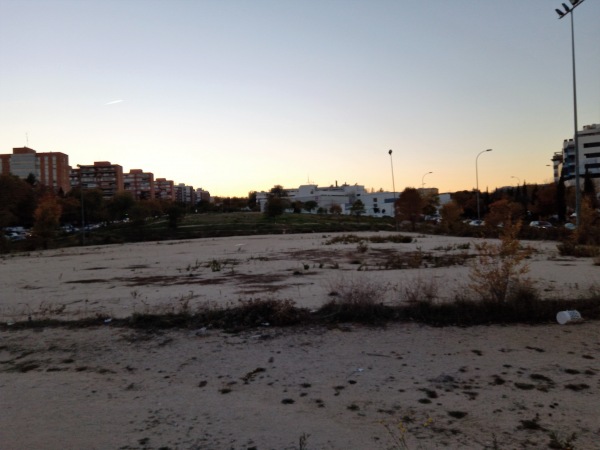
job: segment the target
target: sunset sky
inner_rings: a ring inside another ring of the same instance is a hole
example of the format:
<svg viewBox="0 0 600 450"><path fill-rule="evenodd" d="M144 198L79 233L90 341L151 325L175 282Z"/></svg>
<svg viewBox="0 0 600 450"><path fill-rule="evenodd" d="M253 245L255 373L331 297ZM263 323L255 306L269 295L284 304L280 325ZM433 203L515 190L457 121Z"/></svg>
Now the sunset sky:
<svg viewBox="0 0 600 450"><path fill-rule="evenodd" d="M484 190L519 182L542 183L552 180L551 157L574 132L570 18L559 20L555 12L562 0L166 0L0 0L0 154L26 145L38 151L58 151L68 154L71 165L108 161L122 165L126 172L137 168L223 196L246 196L250 190L268 190L277 183L289 188L310 182L323 186L360 183L368 189L393 190L389 152L392 148L396 190L420 186L425 173L425 185L444 192L475 188L475 158L481 150L494 149L479 158L479 188ZM575 31L579 127L600 121L600 0L587 0L575 10Z"/></svg>

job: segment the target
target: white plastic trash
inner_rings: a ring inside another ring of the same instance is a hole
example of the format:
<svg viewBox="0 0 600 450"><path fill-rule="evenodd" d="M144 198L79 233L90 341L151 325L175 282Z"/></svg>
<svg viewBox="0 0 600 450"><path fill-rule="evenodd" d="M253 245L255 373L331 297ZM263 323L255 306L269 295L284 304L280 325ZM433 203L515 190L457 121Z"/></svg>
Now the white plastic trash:
<svg viewBox="0 0 600 450"><path fill-rule="evenodd" d="M576 310L564 310L566 311L561 311L557 313L556 318L557 322L562 325L569 323L576 322L580 322L582 319L581 314Z"/></svg>

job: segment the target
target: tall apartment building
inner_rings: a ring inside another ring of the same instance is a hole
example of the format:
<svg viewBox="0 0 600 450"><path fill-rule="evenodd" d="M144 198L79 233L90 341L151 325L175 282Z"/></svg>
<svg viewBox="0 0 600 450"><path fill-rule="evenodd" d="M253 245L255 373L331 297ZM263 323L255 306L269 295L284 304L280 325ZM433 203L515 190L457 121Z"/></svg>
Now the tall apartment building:
<svg viewBox="0 0 600 450"><path fill-rule="evenodd" d="M27 147L13 148L13 153L0 155L1 174L12 174L26 180L32 174L39 183L52 188L56 192L61 190L65 193L70 190L69 174L70 170L68 155L60 152L39 152Z"/></svg>
<svg viewBox="0 0 600 450"><path fill-rule="evenodd" d="M124 181L124 190L131 193L136 200L146 200L155 198L155 185L153 173L145 172L140 169L131 169L129 172L123 175Z"/></svg>
<svg viewBox="0 0 600 450"><path fill-rule="evenodd" d="M115 194L124 190L123 170L122 166L105 161L96 162L92 165L78 165L78 169L71 170L70 179L71 187L76 187L80 186L84 189L100 189L103 193L103 197L106 199L112 198Z"/></svg>
<svg viewBox="0 0 600 450"><path fill-rule="evenodd" d="M196 200L196 192L192 186L188 186L183 183L179 183L175 188L175 200L180 203L183 203L191 205L195 204Z"/></svg>
<svg viewBox="0 0 600 450"><path fill-rule="evenodd" d="M196 203L203 202L209 203L210 201L210 192L205 190L202 188L197 188L196 191Z"/></svg>
<svg viewBox="0 0 600 450"><path fill-rule="evenodd" d="M157 178L155 181L155 198L161 200L175 200L175 195L174 182L171 180L167 180L164 178Z"/></svg>
<svg viewBox="0 0 600 450"><path fill-rule="evenodd" d="M600 187L600 124L585 125L577 134L579 151L579 174L582 179L587 171L597 187ZM563 141L562 160L556 155L552 158L556 165L562 162L562 172L567 186L574 186L575 182L576 165L575 160L575 146L573 138ZM584 184L580 181L581 189ZM555 172L555 179L559 174Z"/></svg>

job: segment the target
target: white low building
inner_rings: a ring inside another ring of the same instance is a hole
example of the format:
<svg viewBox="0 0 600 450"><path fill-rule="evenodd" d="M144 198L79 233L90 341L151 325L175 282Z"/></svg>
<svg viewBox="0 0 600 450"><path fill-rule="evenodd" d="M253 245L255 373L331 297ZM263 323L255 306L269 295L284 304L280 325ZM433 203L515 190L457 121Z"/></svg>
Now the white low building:
<svg viewBox="0 0 600 450"><path fill-rule="evenodd" d="M399 194L391 192L373 192L369 193L362 185L352 185L344 184L340 186L336 184L328 187L320 187L315 184L302 185L297 188L291 189L284 189L287 194L286 198L291 202L298 201L305 203L309 201L315 201L318 206L311 212L316 212L320 208L328 212L333 205L339 205L343 214L350 214L352 205L358 200L361 200L365 209L364 215L379 217L388 216L393 216L393 205ZM257 192L257 202L262 212L264 213L270 192L265 191Z"/></svg>

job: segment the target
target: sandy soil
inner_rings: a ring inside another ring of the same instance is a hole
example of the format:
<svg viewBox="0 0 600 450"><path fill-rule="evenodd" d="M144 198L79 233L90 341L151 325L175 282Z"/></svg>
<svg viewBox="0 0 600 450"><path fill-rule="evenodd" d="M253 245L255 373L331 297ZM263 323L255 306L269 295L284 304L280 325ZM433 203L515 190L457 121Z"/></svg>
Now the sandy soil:
<svg viewBox="0 0 600 450"><path fill-rule="evenodd" d="M291 299L299 305L311 308L320 307L333 287L341 282L366 279L387 287L387 301L399 301L398 289L418 278L435 281L440 288L440 296L450 298L468 285L469 261L465 255L474 255L478 239L423 235L413 235L415 241L407 244L369 243L367 253L358 252L356 244L328 243L334 235L302 234L287 235L239 237L73 248L6 256L0 258L0 323L43 317L74 318L99 314L114 317L126 317L135 312L156 311L159 307L172 308L184 302L193 307L207 302L224 305L237 303L239 299L260 298ZM600 266L594 266L590 258L563 258L558 256L555 242L549 241L523 242L536 250L529 261L531 277L546 298L572 298L594 286L600 286ZM385 265L393 255L413 255L419 253L440 258L454 256L465 261L463 265L436 268L433 261L426 261L417 269L385 270ZM358 237L385 236L390 233L357 233Z"/></svg>
<svg viewBox="0 0 600 450"><path fill-rule="evenodd" d="M0 448L5 449L236 449L547 448L553 432L563 441L575 432L577 449L595 449L600 439L600 328L597 322L565 325L453 328L436 328L400 323L382 329L345 325L329 329L317 327L282 329L267 327L236 334L213 330L137 331L102 322L98 326L84 329L57 328L17 331L5 326L0 333ZM434 267L431 258L419 269L383 270L389 252L446 255L473 252L475 240L421 235L411 244L370 244L367 253L358 252L356 244L325 244L331 236L299 235L295 236L264 236L68 249L5 257L0 260L0 321L6 324L32 317L76 318L98 314L124 318L135 311L153 311L208 302L226 304L249 298L291 299L301 306L318 307L326 300L332 284L365 277L388 287L388 301L398 301L400 286L418 279L437 279L444 295L466 287L469 266ZM587 259L558 258L553 242L535 242L530 274L546 297L572 297L600 283L600 268Z"/></svg>

